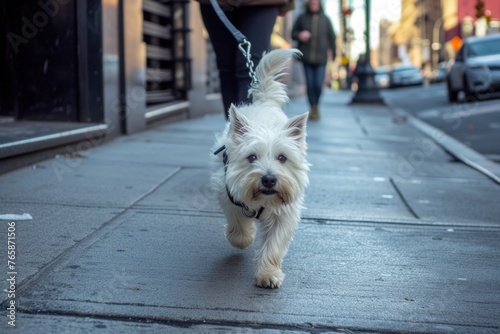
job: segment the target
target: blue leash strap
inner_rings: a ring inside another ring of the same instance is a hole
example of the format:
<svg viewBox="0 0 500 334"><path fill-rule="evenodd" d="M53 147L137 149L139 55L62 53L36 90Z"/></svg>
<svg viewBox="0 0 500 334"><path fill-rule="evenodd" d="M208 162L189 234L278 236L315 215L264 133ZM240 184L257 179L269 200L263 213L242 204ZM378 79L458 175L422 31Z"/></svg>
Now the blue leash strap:
<svg viewBox="0 0 500 334"><path fill-rule="evenodd" d="M255 74L253 61L251 59L251 44L243 33L240 31L231 23L218 3L217 0L209 0L215 12L221 21L231 33L238 43L238 48L242 53L246 60L246 66L249 71L249 75L252 81L250 86L255 86L258 81Z"/></svg>
<svg viewBox="0 0 500 334"><path fill-rule="evenodd" d="M234 37L238 43L242 44L248 41L245 35L242 34L229 20L221 8L217 1L218 0L210 0L212 6L214 10L222 22L224 24Z"/></svg>

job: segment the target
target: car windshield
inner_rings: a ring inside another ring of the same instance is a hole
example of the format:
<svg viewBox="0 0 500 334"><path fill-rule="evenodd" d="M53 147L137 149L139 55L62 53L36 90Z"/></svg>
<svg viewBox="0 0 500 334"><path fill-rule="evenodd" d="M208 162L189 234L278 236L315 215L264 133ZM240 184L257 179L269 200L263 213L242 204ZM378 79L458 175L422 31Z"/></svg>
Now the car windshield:
<svg viewBox="0 0 500 334"><path fill-rule="evenodd" d="M483 56L487 56L491 55L500 54L500 41L493 41L489 40L487 41L483 41L472 43L469 45L468 52L468 57L471 58Z"/></svg>

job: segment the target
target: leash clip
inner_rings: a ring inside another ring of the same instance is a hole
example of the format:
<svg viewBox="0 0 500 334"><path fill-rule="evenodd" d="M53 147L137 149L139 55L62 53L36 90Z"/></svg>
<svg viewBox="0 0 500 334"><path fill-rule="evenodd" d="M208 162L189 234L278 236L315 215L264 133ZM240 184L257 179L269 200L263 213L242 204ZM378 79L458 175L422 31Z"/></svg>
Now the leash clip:
<svg viewBox="0 0 500 334"><path fill-rule="evenodd" d="M227 17L224 12L221 8L217 0L209 0L215 12L221 21L231 33L238 43L238 47L242 52L247 61L246 66L249 71L249 75L251 79L251 87L255 88L257 86L258 82L255 75L254 68L254 64L251 58L251 44L246 38L230 21ZM247 46L246 49L242 46Z"/></svg>
<svg viewBox="0 0 500 334"><path fill-rule="evenodd" d="M251 44L247 39L243 39L243 41L238 44L238 47L242 53L246 60L246 67L247 67L249 71L249 75L251 79L251 87L255 87L258 83L254 69L254 64L251 58ZM245 48L246 45L246 50Z"/></svg>

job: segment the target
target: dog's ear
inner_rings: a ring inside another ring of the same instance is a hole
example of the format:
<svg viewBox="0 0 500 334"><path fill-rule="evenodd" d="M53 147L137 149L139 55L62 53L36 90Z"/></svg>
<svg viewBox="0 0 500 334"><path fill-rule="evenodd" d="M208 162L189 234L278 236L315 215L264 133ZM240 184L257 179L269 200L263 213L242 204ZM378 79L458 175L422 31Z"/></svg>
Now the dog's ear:
<svg viewBox="0 0 500 334"><path fill-rule="evenodd" d="M306 126L309 113L307 111L306 113L296 116L287 121L286 127L289 131L289 136L300 142L306 141L305 140L306 134Z"/></svg>
<svg viewBox="0 0 500 334"><path fill-rule="evenodd" d="M242 136L247 132L248 128L248 123L245 117L239 113L236 107L232 104L230 105L229 111L230 133L232 135L236 137L240 137Z"/></svg>

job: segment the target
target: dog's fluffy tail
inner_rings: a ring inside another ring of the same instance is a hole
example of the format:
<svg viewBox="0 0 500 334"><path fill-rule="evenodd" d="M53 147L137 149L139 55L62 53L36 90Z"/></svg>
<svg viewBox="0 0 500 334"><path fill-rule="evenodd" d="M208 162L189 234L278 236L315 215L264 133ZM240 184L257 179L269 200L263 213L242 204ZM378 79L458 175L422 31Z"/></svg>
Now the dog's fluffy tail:
<svg viewBox="0 0 500 334"><path fill-rule="evenodd" d="M248 94L253 97L253 102L273 102L280 108L289 101L286 89L286 85L276 80L281 76L284 75L283 71L286 67L287 60L293 56L299 56L303 54L297 49L278 49L265 54L259 63L255 71L257 81L256 85L250 88Z"/></svg>

